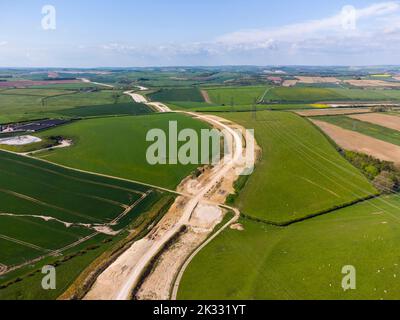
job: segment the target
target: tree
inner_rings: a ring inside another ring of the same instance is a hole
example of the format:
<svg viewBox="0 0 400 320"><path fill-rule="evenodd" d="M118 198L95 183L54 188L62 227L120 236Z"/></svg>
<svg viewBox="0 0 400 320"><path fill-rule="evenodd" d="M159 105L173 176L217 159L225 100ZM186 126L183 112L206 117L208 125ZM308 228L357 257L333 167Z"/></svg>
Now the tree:
<svg viewBox="0 0 400 320"><path fill-rule="evenodd" d="M397 186L396 182L396 178L394 177L392 173L386 171L382 171L373 181L374 186L379 190L386 193L390 193L396 191L396 186Z"/></svg>

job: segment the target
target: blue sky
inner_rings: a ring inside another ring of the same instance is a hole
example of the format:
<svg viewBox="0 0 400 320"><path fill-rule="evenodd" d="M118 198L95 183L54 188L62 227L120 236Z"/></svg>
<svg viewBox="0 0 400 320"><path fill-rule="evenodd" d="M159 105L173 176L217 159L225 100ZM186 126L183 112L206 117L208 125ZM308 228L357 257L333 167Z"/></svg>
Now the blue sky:
<svg viewBox="0 0 400 320"><path fill-rule="evenodd" d="M27 67L165 66L170 65L229 65L240 64L263 65L288 65L292 64L315 65L357 65L398 64L400 32L400 5L398 1L360 0L355 1L285 0L276 1L262 0L121 0L108 1L94 0L45 0L0 0L0 66ZM41 23L43 16L41 10L44 5L52 5L56 10L56 30L43 30ZM349 19L349 13L354 24L343 26L343 19ZM343 6L352 6L350 11L343 12Z"/></svg>

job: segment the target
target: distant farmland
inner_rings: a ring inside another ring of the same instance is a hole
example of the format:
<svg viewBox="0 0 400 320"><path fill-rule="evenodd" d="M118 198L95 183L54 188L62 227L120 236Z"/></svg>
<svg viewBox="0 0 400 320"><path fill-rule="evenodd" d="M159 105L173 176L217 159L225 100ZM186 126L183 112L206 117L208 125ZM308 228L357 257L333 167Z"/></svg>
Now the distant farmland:
<svg viewBox="0 0 400 320"><path fill-rule="evenodd" d="M53 80L39 81L25 80L21 80L19 81L0 81L0 88L14 88L12 87L18 88L22 88L34 86L50 85L59 84L72 84L81 83L81 81L79 80Z"/></svg>
<svg viewBox="0 0 400 320"><path fill-rule="evenodd" d="M204 99L199 89L197 88L175 88L173 89L161 89L154 93L149 95L152 101L169 102L178 102L182 101L195 102L204 102Z"/></svg>
<svg viewBox="0 0 400 320"><path fill-rule="evenodd" d="M344 129L355 131L368 136L400 146L400 131L392 129L382 126L368 122L364 121L357 120L346 116L323 116L321 117L316 117L315 120L321 120L333 124L340 127Z"/></svg>
<svg viewBox="0 0 400 320"><path fill-rule="evenodd" d="M72 117L94 117L116 115L138 115L145 114L154 112L150 108L143 104L134 103L133 101L129 103L107 104L103 105L87 106L77 107L58 111L58 114L65 116Z"/></svg>
<svg viewBox="0 0 400 320"><path fill-rule="evenodd" d="M246 86L242 87L225 87L207 88L203 89L206 90L212 102L216 104L223 105L221 104L230 105L233 103L235 105L250 105L254 103L259 101L268 88L269 87L263 86Z"/></svg>
<svg viewBox="0 0 400 320"><path fill-rule="evenodd" d="M366 90L358 89L328 88L304 87L278 87L270 90L264 98L264 103L272 102L289 103L298 103L303 102L305 103L320 102L349 101L389 101L400 100L400 90L394 90L370 89Z"/></svg>
<svg viewBox="0 0 400 320"><path fill-rule="evenodd" d="M76 90L48 89L31 89L8 89L0 92L0 123L4 123L49 117L55 117L60 116L59 111L65 112L65 109L86 106L125 103L131 103L132 99L121 92L123 91L104 90L92 92L80 92Z"/></svg>

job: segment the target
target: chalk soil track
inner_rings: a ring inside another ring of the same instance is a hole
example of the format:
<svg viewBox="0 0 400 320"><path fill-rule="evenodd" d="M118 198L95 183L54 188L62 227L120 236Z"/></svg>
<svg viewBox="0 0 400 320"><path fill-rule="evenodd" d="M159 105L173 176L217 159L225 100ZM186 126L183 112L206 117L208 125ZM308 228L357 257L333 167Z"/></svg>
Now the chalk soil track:
<svg viewBox="0 0 400 320"><path fill-rule="evenodd" d="M312 120L312 122L318 126L340 146L344 149L370 155L381 160L393 162L400 165L400 147L396 145L377 139L349 130L344 129L339 127L322 121Z"/></svg>
<svg viewBox="0 0 400 320"><path fill-rule="evenodd" d="M190 178L185 179L178 188L179 192L186 195L178 197L174 204L163 218L144 239L136 242L100 275L84 299L91 300L126 300L131 298L132 290L138 286L144 272L155 256L160 253L167 243L182 230L185 225L191 232L185 234L185 241L180 242L181 247L178 255L170 254L159 263L161 269L152 272L158 276L146 280L139 289L139 298L150 299L168 299L175 275L179 272L181 266L194 248L198 247L208 235L213 231L213 227L222 219L220 206L233 189L233 184L245 167L241 160L247 150L243 146L252 145L248 141L244 144L240 135L233 129L236 125L222 118L206 115L200 115L190 112L182 112L188 115L209 123L214 127L225 130L225 134L229 136L231 142L228 155L213 167L206 168L203 174L194 180ZM161 112L172 112L169 108L159 102L145 103L155 108ZM147 100L142 96L132 92L125 92L136 101ZM171 259L181 262L179 263L171 264ZM165 268L162 261L167 262L169 267ZM232 223L239 217L236 216Z"/></svg>

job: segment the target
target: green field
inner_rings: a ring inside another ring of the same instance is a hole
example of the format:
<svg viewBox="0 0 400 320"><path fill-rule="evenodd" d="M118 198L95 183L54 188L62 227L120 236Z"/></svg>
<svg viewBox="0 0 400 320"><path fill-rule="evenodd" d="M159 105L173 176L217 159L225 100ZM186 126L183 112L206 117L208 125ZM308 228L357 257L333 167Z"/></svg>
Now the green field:
<svg viewBox="0 0 400 320"><path fill-rule="evenodd" d="M254 173L250 178L236 201L236 205L248 216L279 224L283 224L328 210L372 195L377 192L362 174L345 160L319 130L306 120L292 113L284 112L263 111L256 113L256 120L251 113L227 113L220 116L238 123L249 129L254 129L257 142L263 150L262 159L258 164Z"/></svg>
<svg viewBox="0 0 400 320"><path fill-rule="evenodd" d="M345 98L331 89L321 88L299 87L292 87L288 88L284 87L280 87L278 88L274 88L269 91L264 98L264 103L273 102L306 102L329 101L341 100Z"/></svg>
<svg viewBox="0 0 400 320"><path fill-rule="evenodd" d="M181 101L180 101L171 101L167 103L169 107L173 110L207 110L213 108L219 108L222 107L215 104L211 104L204 102Z"/></svg>
<svg viewBox="0 0 400 320"><path fill-rule="evenodd" d="M95 117L117 115L140 115L150 113L153 111L145 105L132 102L124 103L110 104L90 106L85 106L72 108L58 111L57 113L63 116L72 117L74 118L79 117Z"/></svg>
<svg viewBox="0 0 400 320"><path fill-rule="evenodd" d="M38 156L50 161L71 167L104 174L125 178L173 189L187 176L196 169L198 165L149 165L146 159L146 152L148 147L154 143L146 141L146 135L149 129L158 128L168 132L169 121L178 121L178 129L192 128L198 131L209 127L205 124L184 115L176 114L154 114L147 116L124 117L91 119L79 121L68 125L56 128L40 133L40 137L57 136L70 137L74 143L71 147L38 154Z"/></svg>
<svg viewBox="0 0 400 320"><path fill-rule="evenodd" d="M189 104L181 103L175 103L174 102L167 104L173 109L189 109L194 111L205 112L236 112L253 111L255 106L257 110L295 110L308 109L323 108L328 107L322 104L267 104L247 105L234 105L233 107L230 105L226 105L222 106L203 103L202 104L188 103Z"/></svg>
<svg viewBox="0 0 400 320"><path fill-rule="evenodd" d="M95 105L111 104L118 103L128 103L133 101L128 95L123 95L121 91L105 90L94 92L77 93L73 95L69 96L64 96L54 97L47 100L47 107L57 109L61 108L82 106ZM117 99L114 95L118 95Z"/></svg>
<svg viewBox="0 0 400 320"><path fill-rule="evenodd" d="M398 195L375 199L325 215L282 228L267 225L244 219L240 221L245 228L242 232L228 229L198 254L185 272L178 294L178 299L282 299L286 300L317 299L338 299L342 300L361 299L400 299L400 260L396 249L400 244L400 201ZM357 290L343 291L341 284L344 276L341 272L343 267L349 265L355 266L357 273Z"/></svg>
<svg viewBox="0 0 400 320"><path fill-rule="evenodd" d="M264 86L240 86L236 87L227 87L205 88L208 93L210 98L213 103L221 105L231 105L232 103L235 105L251 105L255 102L257 103L262 97L265 92L267 91L268 87Z"/></svg>
<svg viewBox="0 0 400 320"><path fill-rule="evenodd" d="M87 83L81 82L83 83L77 83L57 84L44 85L38 86L33 86L29 88L36 89L52 89L71 90L76 90L88 88L98 88L104 90L112 90L111 88L91 83Z"/></svg>
<svg viewBox="0 0 400 320"><path fill-rule="evenodd" d="M4 279L7 284L7 278L11 280L17 276L18 281L0 290L0 300L54 300L58 298L85 269L95 259L105 251L109 249L119 237L112 239L103 235L98 235L84 244L64 252L64 256L56 258L48 258L39 263L37 268L28 267L23 268L18 272L13 272L16 274L8 277L0 277L0 287ZM41 272L41 265L56 265L57 283L56 290L43 290L41 286L41 282L44 276Z"/></svg>
<svg viewBox="0 0 400 320"><path fill-rule="evenodd" d="M198 88L181 88L165 89L163 88L156 92L149 95L152 101L168 102L173 101L178 101L199 102L204 102L203 96L201 94Z"/></svg>
<svg viewBox="0 0 400 320"><path fill-rule="evenodd" d="M11 90L0 91L0 123L4 123L49 117L58 117L63 115L58 113L59 110L63 112L67 109L76 107L98 105L121 103L128 103L133 102L131 98L122 94L122 91L104 90L93 92L80 92L71 90L33 89L13 89Z"/></svg>
<svg viewBox="0 0 400 320"><path fill-rule="evenodd" d="M31 158L23 157L1 151L0 156L0 238L3 247L0 253L0 263L9 266L19 264L31 259L52 253L85 237L96 233L94 229L87 225L101 224L107 224L124 212L128 207L140 199L139 203L158 200L159 196L157 192L144 196L149 189L141 185L78 172L63 168ZM137 206L128 211L125 218L111 227L117 231L139 214Z"/></svg>
<svg viewBox="0 0 400 320"><path fill-rule="evenodd" d="M326 116L322 117L316 117L316 119L330 123L343 128L349 130L355 131L369 136L374 138L388 142L393 144L400 145L400 131L399 131L385 127L367 122L361 121L344 116Z"/></svg>
<svg viewBox="0 0 400 320"><path fill-rule="evenodd" d="M365 101L373 100L371 101L400 100L400 90L358 89L332 88L301 87L279 87L269 90L264 99L264 103L273 102L279 102L283 103L288 102L303 102L305 103L329 101L350 101L354 100Z"/></svg>

